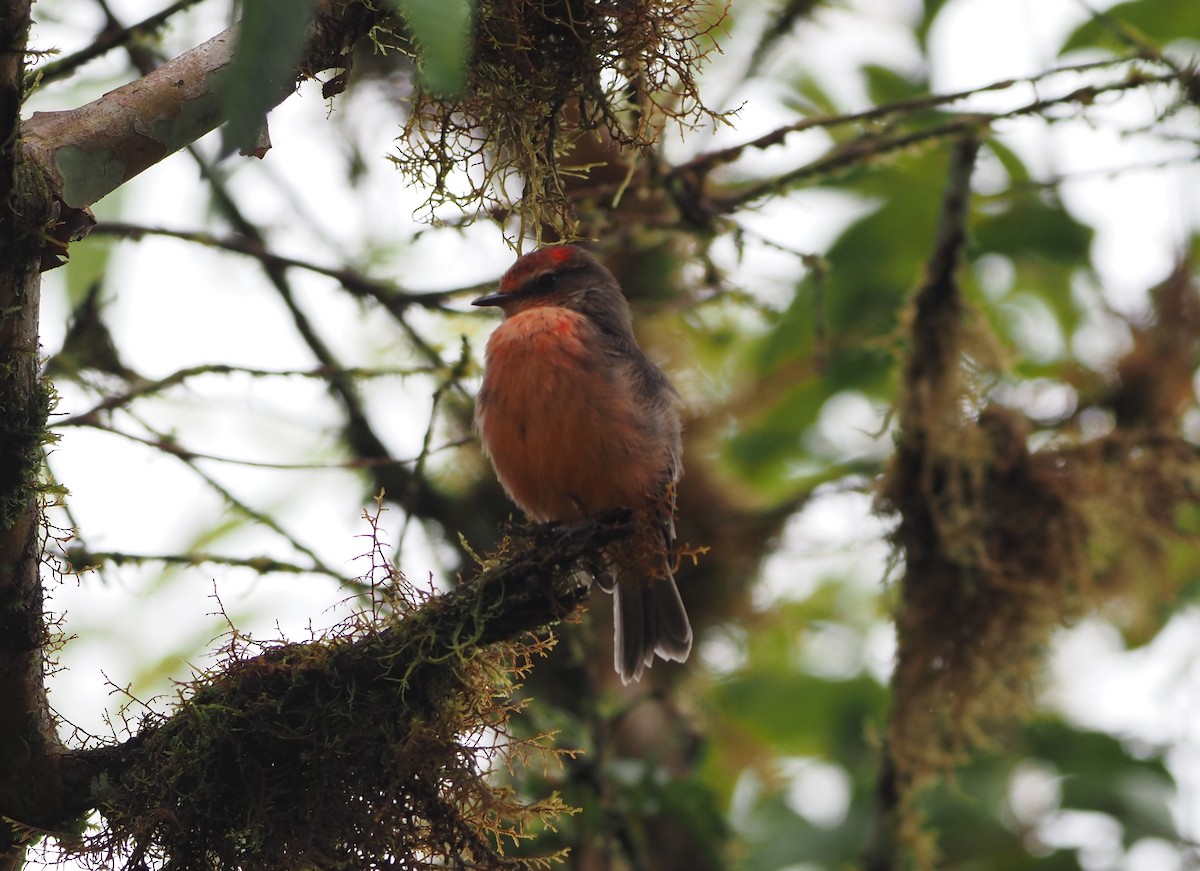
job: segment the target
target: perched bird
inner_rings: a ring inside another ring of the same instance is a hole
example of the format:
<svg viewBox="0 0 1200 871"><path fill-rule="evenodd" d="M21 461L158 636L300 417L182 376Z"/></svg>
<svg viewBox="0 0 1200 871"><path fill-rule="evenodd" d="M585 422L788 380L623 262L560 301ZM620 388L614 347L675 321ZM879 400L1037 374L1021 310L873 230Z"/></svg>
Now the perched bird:
<svg viewBox="0 0 1200 871"><path fill-rule="evenodd" d="M507 494L533 522L576 521L614 507L633 508L639 526L631 542L618 542L606 551L607 565L596 575L602 586L614 593L615 667L623 682L637 680L657 656L682 663L691 651L692 631L671 571L674 536L674 486L682 471L678 395L663 372L648 359L635 341L629 307L614 276L586 250L569 244L541 248L520 258L502 277L498 291L472 301L475 306L499 306L505 318L487 343L484 377L476 408L476 422L485 450Z"/></svg>

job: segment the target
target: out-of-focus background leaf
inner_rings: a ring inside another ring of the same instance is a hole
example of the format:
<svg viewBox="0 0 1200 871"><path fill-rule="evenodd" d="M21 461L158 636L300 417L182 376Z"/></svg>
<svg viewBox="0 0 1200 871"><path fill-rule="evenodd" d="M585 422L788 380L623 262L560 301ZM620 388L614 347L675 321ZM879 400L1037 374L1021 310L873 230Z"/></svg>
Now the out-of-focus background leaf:
<svg viewBox="0 0 1200 871"><path fill-rule="evenodd" d="M448 96L464 87L475 7L467 1L391 0L417 56L358 47L349 91L328 104L311 84L272 114L273 152L261 166L229 158L202 173L183 155L101 206L104 218L237 236L249 220L266 246L319 268L285 270L287 287L257 261L215 247L146 236L116 243L100 232L73 247L70 264L47 277L44 350L57 361L61 416L85 411L108 392L207 362L245 371L191 377L64 431L48 465L73 492L59 516L93 552L198 553L292 561L302 572L260 577L241 565L113 562L54 591L75 635L52 699L73 722L116 705L103 678L153 696L209 658L225 617L262 635L298 638L331 621L357 594L332 578L361 573L362 511L391 463L417 475L390 492L384 528L408 577L448 585L467 570L457 538L465 530L476 548L515 512L491 477L470 432L470 405L490 321L467 305L514 257L494 223L446 209L432 225L415 220L423 196L385 164L417 89ZM602 198L598 250L618 266L645 346L681 388L688 418L680 536L712 551L679 574L699 634L687 669L660 662L636 693L621 692L609 674L603 597L525 681L531 702L517 729L588 751L562 767L530 765L511 779L529 797L557 790L584 810L516 851L569 846L575 868L601 867L622 849L671 848L681 868L828 871L859 867L877 821L877 781L890 704L896 565L872 496L891 454L910 302L935 239L950 147L944 135L851 162L698 227L655 200ZM980 329L978 393L1028 414L1033 447L1091 440L1115 426L1104 397L1119 387L1118 362L1155 318L1149 291L1194 250L1197 208L1195 91L1130 89L992 122L986 129L971 203L962 284ZM970 871L1192 868L1200 832L1196 716L1200 577L1193 538L1162 541L1165 575L1150 574L1086 626L1064 628L1056 638L1029 719L987 737L983 751L921 801L944 868ZM1200 38L1200 3L1159 0L1119 3L1093 18L1081 4L1055 5L1066 25L1041 19L1041 5L932 0L914 6L734 0L702 83L720 109L744 108L713 132L668 133L650 171L791 123L1028 75L1075 51L1087 58L1148 48L1185 58ZM955 118L1144 75L1135 65L1055 76L957 102L793 134L711 176L717 193L733 195L837 148L935 128ZM226 90L229 147L252 145L274 89L288 89L311 3L245 0L242 36ZM223 27L228 9L205 1L146 44L168 57ZM67 339L69 318L94 290L101 330L127 370ZM70 20L86 0L40 0L44 31L89 40L100 19ZM360 415L323 380L313 332L354 376ZM434 305L344 289L343 268L397 293L447 292ZM1009 55L1034 45L1045 57L994 59L989 21L1022 17L1001 46ZM349 420L371 423L388 456L363 457L347 436ZM113 60L78 76L103 91L128 70ZM43 87L36 100L75 99L79 79ZM1200 441L1200 411L1191 395L1179 431ZM1197 363L1186 348L1172 359L1187 386ZM1176 235L1137 236L1174 215ZM1089 651L1062 674L1073 643ZM1180 515L1180 532L1195 535L1196 517Z"/></svg>

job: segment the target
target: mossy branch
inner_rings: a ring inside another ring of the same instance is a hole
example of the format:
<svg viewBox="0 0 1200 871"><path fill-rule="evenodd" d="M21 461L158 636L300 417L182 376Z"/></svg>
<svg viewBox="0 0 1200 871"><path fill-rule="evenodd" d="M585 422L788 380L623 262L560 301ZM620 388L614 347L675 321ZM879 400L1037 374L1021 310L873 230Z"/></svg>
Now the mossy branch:
<svg viewBox="0 0 1200 871"><path fill-rule="evenodd" d="M408 856L421 868L434 857L492 867L526 867L526 861L503 857L502 840L524 837L531 820L561 811L554 800L531 805L491 785L480 771L479 755L488 735L520 743L505 732L512 678L546 642L530 635L572 614L588 593L574 572L575 563L634 530L627 511L578 524L536 526L475 579L412 608L404 596L383 596L383 603L317 640L256 648L234 636L220 666L192 683L170 717L148 719L138 733L122 744L75 751L64 760L71 780L81 788L79 812L98 807L108 823L104 832L77 844L83 859L101 865L119 857L153 866L199 868L280 867L353 861L355 867L373 867L372 858Z"/></svg>
<svg viewBox="0 0 1200 871"><path fill-rule="evenodd" d="M968 139L953 153L938 233L910 311L895 453L880 487L880 505L898 519L891 539L904 560L896 617L898 652L892 682L894 699L878 787L879 819L863 865L872 871L898 867L934 868L936 844L921 819L920 797L1028 710L1052 631L1095 605L1122 601L1130 589L1155 577L1194 577L1195 518L1200 499L1200 451L1177 431L1184 397L1191 397L1191 380L1149 399L1138 378L1141 371L1191 367L1166 362L1194 358L1197 339L1186 313L1197 304L1188 266L1156 293L1165 328L1153 340L1145 336L1119 367L1125 383L1105 397L1119 426L1110 433L1074 444L1064 437L1036 451L1030 449L1031 420L987 396L978 376L992 355L988 337L973 317L958 282L969 217L970 177L978 143ZM1173 541L1184 545L1183 570L1171 566ZM1166 581L1156 603L1171 593Z"/></svg>
<svg viewBox="0 0 1200 871"><path fill-rule="evenodd" d="M970 511L976 477L971 469L974 451L965 451L975 431L964 419L962 357L965 345L965 308L956 275L965 246L970 197L970 180L979 148L979 136L966 136L952 154L939 223L922 282L915 293L910 313L911 346L905 362L896 453L881 492L886 505L901 516L893 539L906 558L897 623L899 650L893 681L895 703L879 777L877 819L864 863L871 870L895 867L897 844L918 853L921 839L911 809L912 796L930 776L930 743L943 748L944 730L955 731L954 715L934 713L932 723L913 712L927 710L947 690L940 678L966 660L956 637L939 631L932 639L921 635L930 622L931 599L935 594L955 602L954 613L970 606L970 600L954 601L968 594L970 567L957 560L947 531L953 520Z"/></svg>

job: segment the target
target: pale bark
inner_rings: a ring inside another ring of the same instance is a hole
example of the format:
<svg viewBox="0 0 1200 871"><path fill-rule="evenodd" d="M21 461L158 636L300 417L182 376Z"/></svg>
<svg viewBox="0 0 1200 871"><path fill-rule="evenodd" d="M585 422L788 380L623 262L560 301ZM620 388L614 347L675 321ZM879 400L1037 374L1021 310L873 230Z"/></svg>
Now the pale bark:
<svg viewBox="0 0 1200 871"><path fill-rule="evenodd" d="M26 157L44 170L62 201L72 209L89 206L133 177L217 127L221 120L220 85L232 59L237 28L231 28L166 64L145 77L110 92L83 106L65 111L37 112L23 124L22 137Z"/></svg>

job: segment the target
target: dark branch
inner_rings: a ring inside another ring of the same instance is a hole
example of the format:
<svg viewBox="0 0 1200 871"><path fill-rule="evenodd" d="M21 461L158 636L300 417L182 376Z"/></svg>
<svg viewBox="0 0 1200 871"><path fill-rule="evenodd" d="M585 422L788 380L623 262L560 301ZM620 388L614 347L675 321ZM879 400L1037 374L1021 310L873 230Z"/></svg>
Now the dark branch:
<svg viewBox="0 0 1200 871"><path fill-rule="evenodd" d="M897 622L899 650L892 679L894 700L889 731L877 778L871 834L863 858L864 871L884 871L905 865L897 850L914 850L911 803L916 780L908 753L906 707L914 691L904 682L912 679L914 616L921 613L914 592L935 589L947 600L970 582L964 581L951 561L942 557L946 544L938 535L939 502L955 491L957 468L951 455L952 434L959 432L962 400L964 327L966 311L956 276L965 246L970 199L970 180L980 145L978 137L964 137L952 154L938 226L924 276L913 301L911 344L904 366L904 391L899 413L900 428L895 461L883 490L901 518L895 537L907 559ZM959 583L936 586L938 580L948 577Z"/></svg>
<svg viewBox="0 0 1200 871"><path fill-rule="evenodd" d="M729 215L770 196L779 195L805 182L818 181L848 169L863 167L876 159L917 146L963 137L1003 120L1045 114L1059 106L1088 107L1102 94L1142 88L1152 84L1179 83L1180 75L1174 71L1157 75L1131 74L1117 81L1074 89L1066 93L1030 101L1006 111L942 116L940 123L901 127L902 122L984 92L1003 90L1025 83L1038 82L1053 75L1141 61L1153 63L1156 59L1140 55L1059 68L1027 79L1005 80L967 91L921 97L878 106L861 112L806 118L739 145L705 153L669 171L667 188L687 221L701 227L717 218ZM870 125L864 133L839 144L820 157L777 176L745 184L728 193L713 189L709 177L716 169L739 160L747 152L766 149L784 142L791 134L807 130L840 127L849 125Z"/></svg>
<svg viewBox="0 0 1200 871"><path fill-rule="evenodd" d="M146 236L157 236L182 240L249 256L259 261L265 267L298 268L334 279L354 296L376 300L391 312L398 313L413 305L436 310L442 309L450 294L446 292L417 293L403 290L393 284L373 280L352 269L325 267L311 262L277 254L270 251L261 237L255 238L242 235L221 237L208 233L173 230L120 222L105 222L96 226L90 233L138 240Z"/></svg>
<svg viewBox="0 0 1200 871"><path fill-rule="evenodd" d="M90 45L79 51L55 60L29 72L25 77L27 88L69 77L80 67L113 49L128 45L134 41L156 32L167 23L173 15L199 2L199 0L178 0L163 9L130 26L122 26L105 7L106 19L105 27Z"/></svg>
<svg viewBox="0 0 1200 871"><path fill-rule="evenodd" d="M321 706L350 709L357 689L374 685L404 686L404 698L410 700L419 695L416 688L443 684L472 650L517 639L570 616L587 597L588 587L580 583L573 569L578 562L607 544L632 534L633 522L628 512L618 511L572 526L551 524L526 529L518 550L488 568L477 578L399 618L376 620L360 638L342 645L336 658L312 655L308 674L273 667L285 657L288 661L310 662L309 652L319 654L342 639L321 639L303 644L280 644L252 657L229 663L223 672L207 675L172 716L151 725L119 745L75 750L66 754L62 763L67 781L75 785L74 812L81 813L99 806L105 800L97 784L118 782L126 770L142 761L138 758L148 740L161 731L190 727L202 715L192 710L192 705L213 704L207 694L219 683L225 696L239 697L238 680L252 681L254 698L279 711L281 720L298 686L320 686ZM398 731L408 727L406 719L424 712L399 706L392 712ZM247 723L230 710L235 729L247 729ZM264 730L281 728L280 723L263 723Z"/></svg>
<svg viewBox="0 0 1200 871"><path fill-rule="evenodd" d="M300 378L328 380L330 373L321 367L291 370L279 369L271 370L225 364L201 364L177 370L155 381L139 379L125 391L106 396L89 409L57 419L51 424L54 428L92 426L109 429L101 424L105 413L131 405L136 399L165 392L199 376L237 374L260 378ZM376 378L434 373L432 367L383 368L352 368L344 370L343 376L359 382ZM360 467L361 461L341 464L260 464L277 468L327 468L334 466ZM47 365L48 375L70 374L79 370L66 368L65 364L56 364L57 354ZM389 459L380 462L396 462Z"/></svg>
<svg viewBox="0 0 1200 871"><path fill-rule="evenodd" d="M14 816L36 817L44 808L57 806L59 795L53 779L42 775L60 747L48 710L44 684L43 656L48 637L39 572L38 474L50 399L38 378L39 264L37 245L49 204L30 177L19 150L24 61L30 21L30 0L5 0L0 3L0 701L0 862L0 869L19 868L23 861L25 839L10 822Z"/></svg>
<svg viewBox="0 0 1200 871"><path fill-rule="evenodd" d="M961 322L965 309L956 274L966 242L966 230L970 197L970 180L980 145L978 137L968 136L961 141L953 153L938 226L923 282L914 300L913 345L907 358L905 381L910 400L905 406L901 421L902 428L910 434L919 434L930 413L955 415L960 399L958 392L962 330ZM943 407L936 410L928 407L928 403L940 403Z"/></svg>

